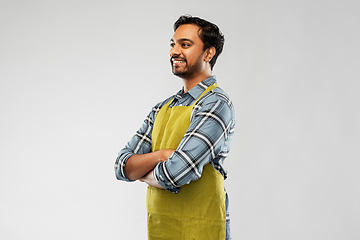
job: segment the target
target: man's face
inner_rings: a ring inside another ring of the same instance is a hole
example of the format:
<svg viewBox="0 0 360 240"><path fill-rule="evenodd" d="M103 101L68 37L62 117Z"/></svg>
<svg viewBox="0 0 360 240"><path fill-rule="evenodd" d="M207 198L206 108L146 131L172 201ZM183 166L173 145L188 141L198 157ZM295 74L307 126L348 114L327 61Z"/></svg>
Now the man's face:
<svg viewBox="0 0 360 240"><path fill-rule="evenodd" d="M204 45L202 41L198 35L199 27L193 24L185 24L178 27L173 36L170 42L171 47L170 54L170 58L172 69L173 74L182 78L190 78L203 70L205 66L204 57L204 53L203 49Z"/></svg>

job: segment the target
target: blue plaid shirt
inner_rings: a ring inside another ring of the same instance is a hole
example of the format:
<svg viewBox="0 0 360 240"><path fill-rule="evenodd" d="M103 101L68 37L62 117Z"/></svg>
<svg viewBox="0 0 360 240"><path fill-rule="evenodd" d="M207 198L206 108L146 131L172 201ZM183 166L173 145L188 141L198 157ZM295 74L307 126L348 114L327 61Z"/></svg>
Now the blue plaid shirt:
<svg viewBox="0 0 360 240"><path fill-rule="evenodd" d="M158 163L153 172L156 179L163 188L174 193L178 192L182 186L200 178L204 166L209 163L226 178L227 172L224 167L223 163L230 149L230 145L234 131L235 123L235 118L234 109L231 100L223 90L218 87L205 94L195 105L191 114L191 122L188 129L175 152L170 157L167 161ZM143 154L151 152L151 140L153 125L157 114L161 107L173 99L169 107L178 106L190 106L205 90L209 86L216 82L215 75L201 82L189 91L185 93L181 90L175 95L168 98L164 101L156 104L145 120L141 127L122 150L119 153L115 163L115 170L116 176L119 180L130 181L126 175L125 166L128 159L135 154ZM226 195L226 207L228 216L228 200Z"/></svg>

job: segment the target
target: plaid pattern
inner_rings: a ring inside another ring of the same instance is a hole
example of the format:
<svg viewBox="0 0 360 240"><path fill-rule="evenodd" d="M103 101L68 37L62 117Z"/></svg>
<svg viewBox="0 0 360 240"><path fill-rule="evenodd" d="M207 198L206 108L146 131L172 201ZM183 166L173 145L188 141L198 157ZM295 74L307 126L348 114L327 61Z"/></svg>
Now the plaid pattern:
<svg viewBox="0 0 360 240"><path fill-rule="evenodd" d="M232 103L226 95L220 88L216 88L208 93L199 100L195 106L191 115L191 123L178 148L174 153L169 160L177 160L159 163L155 169L154 174L160 185L166 189L175 193L178 192L181 186L197 179L201 177L202 169L207 163L211 163L226 179L227 173L223 165L223 162L229 151L235 124L234 113ZM192 97L184 95L179 98L177 94L172 104L174 106L181 106L191 105L201 94L205 89L217 80L213 77L202 82L188 92Z"/></svg>
<svg viewBox="0 0 360 240"><path fill-rule="evenodd" d="M169 191L176 193L180 190L181 186L189 183L200 178L204 166L209 163L227 179L227 172L223 166L223 162L229 151L235 125L235 118L234 109L231 101L224 91L218 87L205 94L195 105L191 114L191 122L188 129L174 154L168 159L172 161L161 162L154 168L154 175L160 185ZM169 107L178 106L190 106L203 92L209 86L216 82L215 75L200 83L185 94L181 91L162 102L158 103L151 111L141 127L123 149L119 153L115 163L115 170L116 176L119 180L130 181L127 177L125 171L125 164L130 157L135 154L143 154L151 152L151 137L154 121L160 108L174 98ZM229 223L228 218L228 199L226 194L227 223Z"/></svg>

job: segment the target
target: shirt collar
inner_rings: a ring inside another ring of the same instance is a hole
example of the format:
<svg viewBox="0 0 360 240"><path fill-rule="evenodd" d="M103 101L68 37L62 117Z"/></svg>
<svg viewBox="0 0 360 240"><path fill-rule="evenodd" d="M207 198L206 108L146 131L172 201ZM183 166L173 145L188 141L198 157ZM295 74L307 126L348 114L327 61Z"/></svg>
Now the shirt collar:
<svg viewBox="0 0 360 240"><path fill-rule="evenodd" d="M195 99L199 98L202 93L206 90L206 88L217 82L216 80L216 76L214 75L204 80L198 84L186 93L185 94L189 94L193 99ZM183 94L184 96L184 91L183 88L174 96L177 98L182 98Z"/></svg>

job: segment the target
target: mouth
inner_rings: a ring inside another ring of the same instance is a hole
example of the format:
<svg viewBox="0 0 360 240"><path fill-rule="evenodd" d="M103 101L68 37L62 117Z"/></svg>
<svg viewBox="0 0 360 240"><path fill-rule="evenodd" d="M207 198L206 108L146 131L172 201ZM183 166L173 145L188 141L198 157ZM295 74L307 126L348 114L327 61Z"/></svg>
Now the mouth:
<svg viewBox="0 0 360 240"><path fill-rule="evenodd" d="M177 58L173 58L171 59L172 65L173 67L177 67L184 63L186 63L186 60L185 59Z"/></svg>

